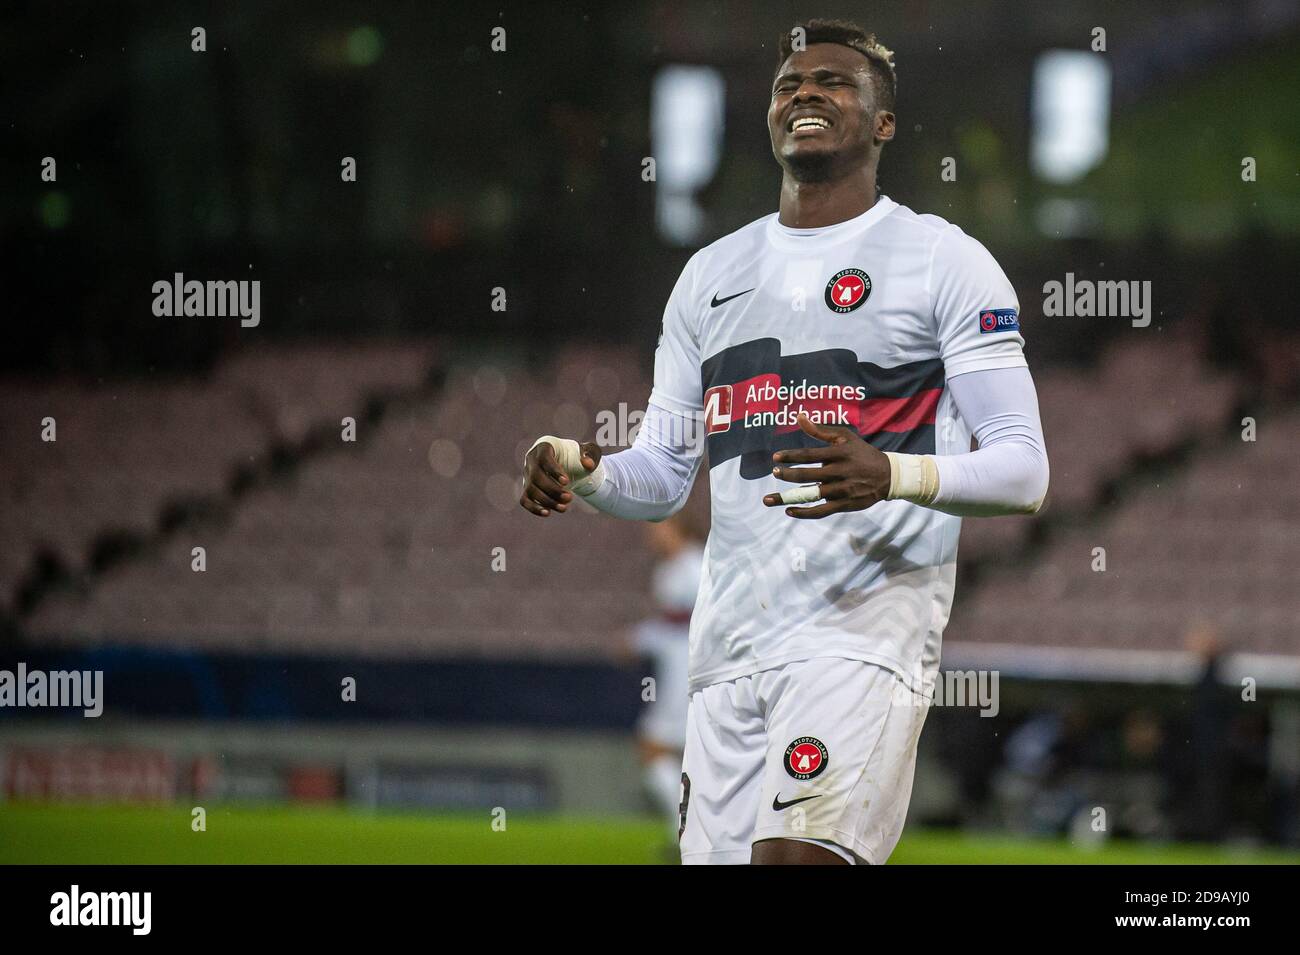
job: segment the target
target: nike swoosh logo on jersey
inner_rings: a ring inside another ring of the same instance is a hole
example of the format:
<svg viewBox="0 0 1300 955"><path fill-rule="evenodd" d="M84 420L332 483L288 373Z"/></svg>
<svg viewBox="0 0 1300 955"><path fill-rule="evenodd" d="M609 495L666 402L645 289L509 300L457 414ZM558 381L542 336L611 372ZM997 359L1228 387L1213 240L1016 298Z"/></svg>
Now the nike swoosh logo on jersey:
<svg viewBox="0 0 1300 955"><path fill-rule="evenodd" d="M711 301L711 307L715 308L731 300L739 297L755 290L754 288L719 299L716 292Z"/></svg>
<svg viewBox="0 0 1300 955"><path fill-rule="evenodd" d="M772 805L773 811L781 811L802 802L817 798L825 794L816 794L791 800L786 802L782 802L778 793L774 798Z"/></svg>

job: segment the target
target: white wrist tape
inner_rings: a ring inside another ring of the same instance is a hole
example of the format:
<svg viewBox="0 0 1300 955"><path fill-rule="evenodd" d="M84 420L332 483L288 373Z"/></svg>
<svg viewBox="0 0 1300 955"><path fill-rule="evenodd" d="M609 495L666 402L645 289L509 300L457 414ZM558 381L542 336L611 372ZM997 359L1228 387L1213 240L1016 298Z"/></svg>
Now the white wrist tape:
<svg viewBox="0 0 1300 955"><path fill-rule="evenodd" d="M890 463L891 475L890 486L887 496L887 500L905 500L922 505L929 505L936 499L939 489L939 479L938 470L933 458L927 455L906 454L894 452L885 452Z"/></svg>
<svg viewBox="0 0 1300 955"><path fill-rule="evenodd" d="M603 463L598 463L596 469L590 472L582 465L580 445L576 440L544 435L535 441L526 452L525 462L529 453L542 443L549 443L553 447L559 467L569 478L570 484L568 489L581 496L588 496L596 491L605 478Z"/></svg>

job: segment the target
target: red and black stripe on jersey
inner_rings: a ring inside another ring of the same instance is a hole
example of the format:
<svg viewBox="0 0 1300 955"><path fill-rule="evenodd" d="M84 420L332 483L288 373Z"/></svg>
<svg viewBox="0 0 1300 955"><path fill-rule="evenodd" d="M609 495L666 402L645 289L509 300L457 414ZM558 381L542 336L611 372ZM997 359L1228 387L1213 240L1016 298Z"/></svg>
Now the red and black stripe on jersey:
<svg viewBox="0 0 1300 955"><path fill-rule="evenodd" d="M746 418L787 409L830 412L840 411L863 438L880 450L910 453L935 453L935 418L945 382L943 362L937 358L884 367L861 360L849 349L831 349L795 355L782 355L779 339L761 338L730 347L702 362L701 375L708 427L707 446L711 468L740 455L740 477L752 480L771 475L773 451L822 445L792 424L744 424ZM763 396L778 388L806 384L813 386L838 386L845 390L860 386L862 397L818 399Z"/></svg>

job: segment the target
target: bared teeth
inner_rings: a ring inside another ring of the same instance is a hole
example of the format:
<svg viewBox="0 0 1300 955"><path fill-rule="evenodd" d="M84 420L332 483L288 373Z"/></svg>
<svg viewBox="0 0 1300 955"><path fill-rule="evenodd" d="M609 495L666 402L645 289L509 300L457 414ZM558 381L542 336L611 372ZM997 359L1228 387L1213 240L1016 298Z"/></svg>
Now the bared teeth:
<svg viewBox="0 0 1300 955"><path fill-rule="evenodd" d="M829 123L825 120L819 117L801 117L792 123L792 131L797 131L802 129L819 128L824 129L829 128Z"/></svg>

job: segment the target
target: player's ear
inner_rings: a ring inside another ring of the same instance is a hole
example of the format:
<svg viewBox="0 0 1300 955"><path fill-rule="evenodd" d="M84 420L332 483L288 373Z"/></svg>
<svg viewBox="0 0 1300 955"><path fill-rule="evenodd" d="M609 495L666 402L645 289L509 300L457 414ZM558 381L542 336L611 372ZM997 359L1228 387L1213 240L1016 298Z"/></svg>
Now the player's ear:
<svg viewBox="0 0 1300 955"><path fill-rule="evenodd" d="M896 128L894 113L884 110L880 110L875 113L873 136L877 143L890 142L894 137Z"/></svg>

